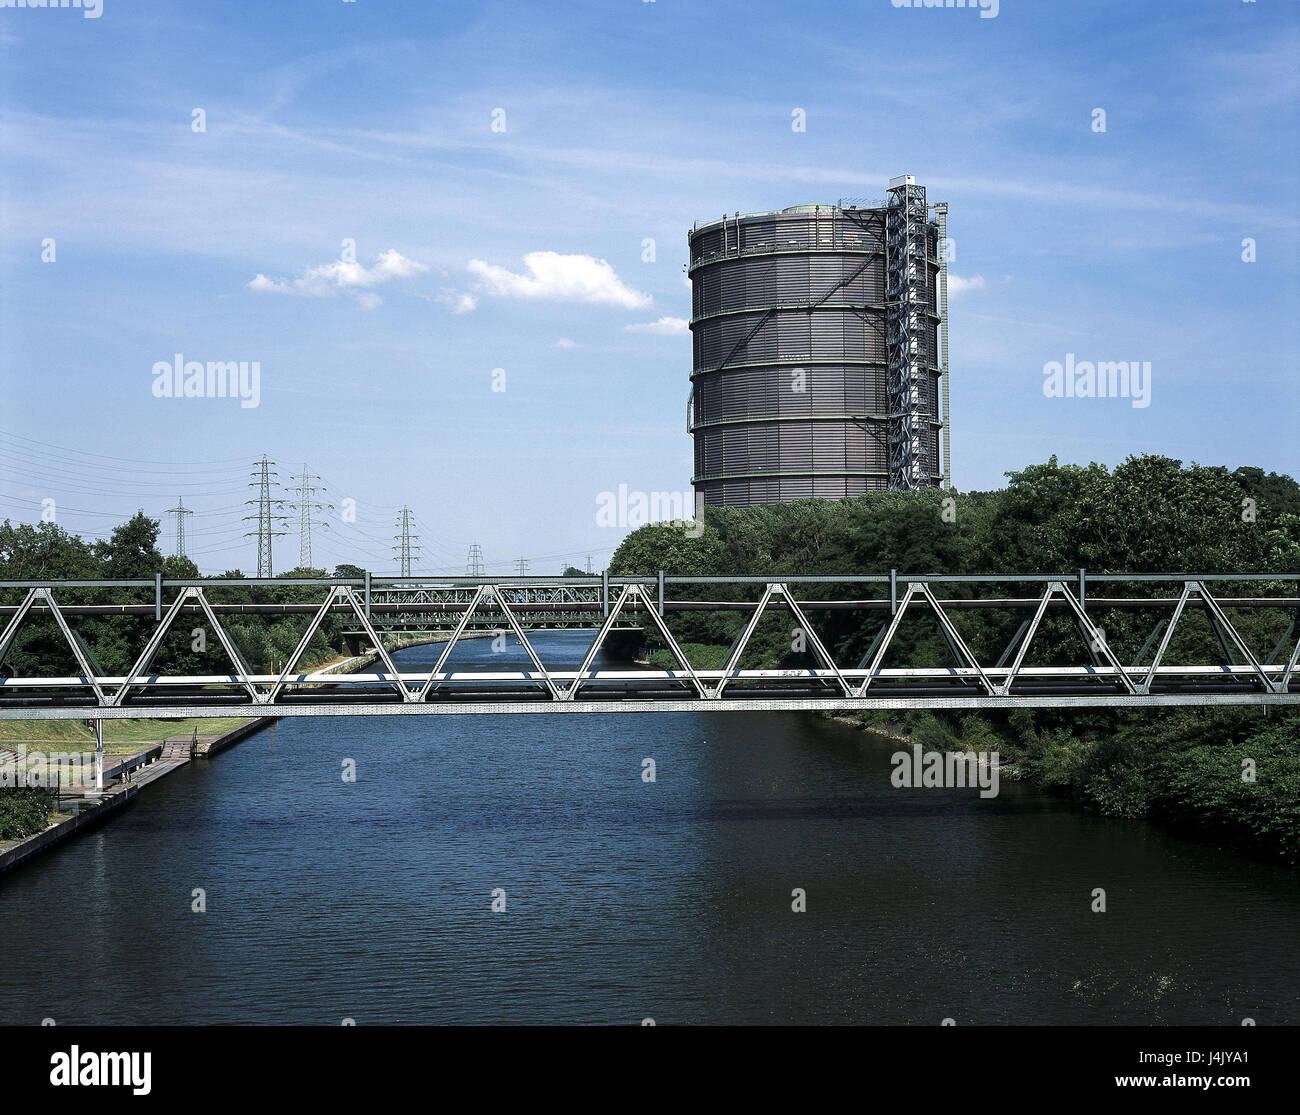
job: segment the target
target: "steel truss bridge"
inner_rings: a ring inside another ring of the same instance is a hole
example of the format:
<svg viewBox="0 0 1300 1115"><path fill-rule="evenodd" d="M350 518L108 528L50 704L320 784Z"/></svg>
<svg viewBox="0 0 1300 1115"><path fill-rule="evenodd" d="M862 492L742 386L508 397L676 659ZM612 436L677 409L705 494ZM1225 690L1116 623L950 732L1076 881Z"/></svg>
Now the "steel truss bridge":
<svg viewBox="0 0 1300 1115"><path fill-rule="evenodd" d="M436 714L803 710L1065 708L1300 704L1300 574L1158 575L1153 574L984 576L914 575L892 572L867 576L502 578L487 584L466 578L246 579L0 582L0 624L0 673L18 637L30 623L58 635L78 670L69 676L0 676L0 719L83 719ZM247 616L302 616L304 627L296 650L276 672L254 670L225 624ZM300 672L298 662L328 617L339 617L376 648L372 666L360 673ZM739 630L719 669L700 669L687 660L668 620L701 611L740 614ZM126 675L106 676L76 626L89 617L132 616L141 645ZM742 659L762 621L781 616L806 649L807 668L742 668ZM636 627L655 635L677 663L673 669L610 667L597 661L612 631ZM187 641L197 619L229 672L194 675L152 671L168 635ZM477 670L449 662L464 635L484 628L513 635L530 664ZM380 632L414 624L447 632L447 641L429 670L398 670ZM1014 635L993 662L975 655L955 616L981 609L1000 610L1019 621ZM579 666L547 666L526 633L557 626L595 630ZM865 654L837 663L808 617L846 612L861 635L878 628ZM899 632L922 616L938 626L952 663L940 666L891 662L907 648ZM1122 661L1098 620L1125 610L1159 616L1141 649ZM1048 617L1062 617L1079 637L1077 661L1041 664L1034 654ZM1208 651L1175 661L1169 647L1200 614ZM1248 613L1271 619L1270 649L1250 646L1237 628ZM256 600L229 600L232 589Z"/></svg>

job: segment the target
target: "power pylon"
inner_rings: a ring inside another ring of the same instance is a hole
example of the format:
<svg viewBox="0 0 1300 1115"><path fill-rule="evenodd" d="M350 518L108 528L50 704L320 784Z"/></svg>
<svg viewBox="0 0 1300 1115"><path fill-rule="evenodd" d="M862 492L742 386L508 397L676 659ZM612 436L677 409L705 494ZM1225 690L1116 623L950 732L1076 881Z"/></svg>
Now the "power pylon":
<svg viewBox="0 0 1300 1115"><path fill-rule="evenodd" d="M467 575L474 577L482 577L484 569L483 566L483 557L480 545L475 543L470 546L467 564Z"/></svg>
<svg viewBox="0 0 1300 1115"><path fill-rule="evenodd" d="M326 528L327 520L313 520L313 513L319 511L332 510L332 505L315 501L313 497L318 490L324 490L321 486L312 484L312 480L319 481L320 477L309 474L305 463L296 487L289 489L297 494L298 499L287 506L299 512L299 534L300 540L299 567L307 569L312 567L311 535L313 524Z"/></svg>
<svg viewBox="0 0 1300 1115"><path fill-rule="evenodd" d="M586 560L586 572L589 576L593 574L592 562L592 558L589 553Z"/></svg>
<svg viewBox="0 0 1300 1115"><path fill-rule="evenodd" d="M529 571L529 563L528 559L521 557L515 561L516 574L519 576L526 576Z"/></svg>
<svg viewBox="0 0 1300 1115"><path fill-rule="evenodd" d="M400 564L401 576L411 576L412 549L419 558L419 546L412 547L412 542L418 540L418 535L413 535L410 531L410 521L411 511L409 507L403 506L398 513L397 524L400 529L400 534L394 537L398 544L394 548L398 555Z"/></svg>
<svg viewBox="0 0 1300 1115"><path fill-rule="evenodd" d="M265 456L259 461L254 462L253 480L247 486L259 488L259 498L246 501L247 506L257 506L257 514L244 517L246 521L257 521L257 531L247 532L244 537L256 537L258 545L258 577L269 577L273 575L272 541L274 537L284 535L286 531L274 529L276 525L284 523L285 517L279 510L284 504L283 500L271 498L272 483L277 474L271 471L272 462Z"/></svg>
<svg viewBox="0 0 1300 1115"><path fill-rule="evenodd" d="M194 514L192 510L185 509L183 505L183 498L178 498L178 504L176 508L166 510L166 514L173 514L177 515L176 528L176 545L175 554L179 557L186 557L185 540L185 516Z"/></svg>

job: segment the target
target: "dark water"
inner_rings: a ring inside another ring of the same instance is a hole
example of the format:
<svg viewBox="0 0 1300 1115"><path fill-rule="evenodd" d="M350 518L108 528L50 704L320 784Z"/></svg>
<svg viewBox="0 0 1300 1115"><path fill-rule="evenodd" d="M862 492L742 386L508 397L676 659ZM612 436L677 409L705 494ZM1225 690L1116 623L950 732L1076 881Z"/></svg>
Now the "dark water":
<svg viewBox="0 0 1300 1115"><path fill-rule="evenodd" d="M0 881L0 1023L326 1023L636 1023L649 1016L659 1023L1184 1023L1300 1023L1300 881L1293 874L1168 837L1148 825L1094 819L1012 784L984 802L971 791L894 789L889 783L891 743L800 714L698 714L292 719L149 787L121 817ZM539 637L551 660L579 659L588 637L576 632ZM458 647L456 661L487 660L487 641ZM429 663L438 647L402 651L402 663ZM1091 913L1091 891L1106 888L1108 913ZM192 889L206 890L207 912L191 913ZM807 913L791 912L793 888L807 892ZM644 757L656 760L657 783L641 781ZM493 888L506 890L506 912L491 912ZM344 758L357 761L356 783L340 778Z"/></svg>

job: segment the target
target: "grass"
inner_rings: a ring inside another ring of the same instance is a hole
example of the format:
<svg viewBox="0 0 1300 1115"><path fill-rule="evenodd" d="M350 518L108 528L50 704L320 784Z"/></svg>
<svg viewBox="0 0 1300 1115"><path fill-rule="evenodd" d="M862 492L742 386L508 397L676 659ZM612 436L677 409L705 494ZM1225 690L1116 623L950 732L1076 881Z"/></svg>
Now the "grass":
<svg viewBox="0 0 1300 1115"><path fill-rule="evenodd" d="M223 717L219 718L194 718L179 720L138 719L104 720L104 749L106 755L133 755L148 745L176 735L190 735L197 729L200 735L220 735L246 722L246 718ZM94 731L80 720L37 721L25 720L0 720L0 745L26 744L29 748L51 744L75 745L80 749L94 749Z"/></svg>

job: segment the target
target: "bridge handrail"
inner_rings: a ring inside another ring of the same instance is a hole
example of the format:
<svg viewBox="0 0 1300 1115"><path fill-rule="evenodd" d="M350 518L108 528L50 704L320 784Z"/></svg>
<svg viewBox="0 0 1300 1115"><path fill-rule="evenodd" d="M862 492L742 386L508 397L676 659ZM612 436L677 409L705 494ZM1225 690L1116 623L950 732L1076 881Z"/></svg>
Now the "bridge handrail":
<svg viewBox="0 0 1300 1115"><path fill-rule="evenodd" d="M1159 583L1255 581L1300 581L1300 572L1168 573L1094 573L1076 568L1065 572L1021 574L957 574L889 572L878 574L797 574L775 573L756 575L663 575L663 582L668 585L705 584L883 584L909 582L931 584L1044 584L1056 581L1077 582L1082 571L1088 583ZM364 589L365 578L232 578L212 577L171 579L38 579L0 580L0 589L65 588L219 588L326 587L338 585ZM510 576L474 577L463 576L427 577L374 576L369 579L372 592L381 588L464 588L487 584L514 587L551 587L559 585L599 588L603 583L600 577L545 578ZM608 577L609 586L657 585L657 576Z"/></svg>

